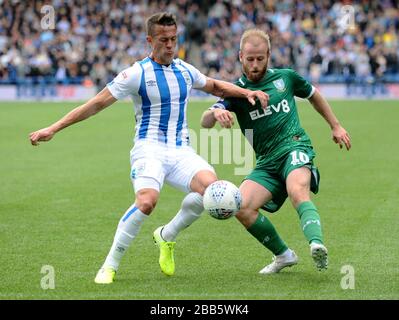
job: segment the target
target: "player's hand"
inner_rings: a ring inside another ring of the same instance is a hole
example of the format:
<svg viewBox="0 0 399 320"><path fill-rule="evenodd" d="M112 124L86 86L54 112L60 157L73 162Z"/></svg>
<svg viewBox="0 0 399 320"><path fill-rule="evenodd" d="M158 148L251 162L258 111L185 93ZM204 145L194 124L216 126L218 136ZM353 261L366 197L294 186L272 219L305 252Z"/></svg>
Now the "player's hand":
<svg viewBox="0 0 399 320"><path fill-rule="evenodd" d="M44 128L37 131L30 133L29 137L30 139L31 144L35 146L39 145L38 141L48 141L52 139L55 133L54 131L49 128Z"/></svg>
<svg viewBox="0 0 399 320"><path fill-rule="evenodd" d="M221 127L226 128L230 128L233 126L234 122L234 118L230 111L222 109L214 109L213 113L216 120L217 121L220 123Z"/></svg>
<svg viewBox="0 0 399 320"><path fill-rule="evenodd" d="M332 138L335 143L339 144L339 145L342 150L343 145L343 143L348 151L351 147L351 141L350 137L348 133L342 126L338 125L332 129Z"/></svg>
<svg viewBox="0 0 399 320"><path fill-rule="evenodd" d="M268 104L269 99L269 95L264 92L260 90L252 91L249 90L247 97L247 100L252 104L250 105L255 105L257 99L260 101L262 108L266 108Z"/></svg>

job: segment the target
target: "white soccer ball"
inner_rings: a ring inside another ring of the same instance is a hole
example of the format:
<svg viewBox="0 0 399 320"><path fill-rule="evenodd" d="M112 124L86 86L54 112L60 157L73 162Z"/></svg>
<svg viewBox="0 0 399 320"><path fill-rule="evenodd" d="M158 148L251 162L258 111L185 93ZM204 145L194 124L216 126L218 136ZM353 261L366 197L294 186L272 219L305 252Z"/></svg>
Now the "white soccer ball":
<svg viewBox="0 0 399 320"><path fill-rule="evenodd" d="M214 218L222 220L227 219L233 216L240 210L241 204L241 194L238 188L232 183L228 181L222 180L218 180L207 187L204 194L203 199L204 208L208 211L210 215Z"/></svg>

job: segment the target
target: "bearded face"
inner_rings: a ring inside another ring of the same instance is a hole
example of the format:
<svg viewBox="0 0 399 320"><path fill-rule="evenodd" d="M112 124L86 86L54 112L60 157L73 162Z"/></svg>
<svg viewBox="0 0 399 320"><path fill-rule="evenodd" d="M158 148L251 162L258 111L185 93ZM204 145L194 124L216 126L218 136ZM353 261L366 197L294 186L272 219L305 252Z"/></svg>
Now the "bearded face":
<svg viewBox="0 0 399 320"><path fill-rule="evenodd" d="M240 52L240 61L242 64L243 71L249 80L253 82L257 82L263 78L266 72L268 65L270 50L267 43L258 37L254 37L247 40L243 46Z"/></svg>

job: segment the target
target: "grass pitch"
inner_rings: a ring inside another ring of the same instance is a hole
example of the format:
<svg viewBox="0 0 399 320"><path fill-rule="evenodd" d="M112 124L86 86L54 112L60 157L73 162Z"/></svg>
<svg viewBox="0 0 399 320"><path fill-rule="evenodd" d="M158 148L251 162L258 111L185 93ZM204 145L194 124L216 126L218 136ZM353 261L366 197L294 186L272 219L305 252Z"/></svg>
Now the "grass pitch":
<svg viewBox="0 0 399 320"><path fill-rule="evenodd" d="M329 270L321 273L315 269L295 211L287 201L278 214L269 215L281 235L300 257L299 265L272 276L259 276L258 271L271 260L272 255L251 236L236 220L218 221L206 214L188 229L179 235L175 253L176 276L168 278L159 271L157 250L152 241L152 232L156 227L169 221L179 209L183 194L167 186L163 190L156 210L147 221L122 262L116 282L108 286L96 285L93 280L110 247L118 221L125 210L135 200L129 177L129 156L134 130L132 103L118 103L89 120L75 125L58 134L52 141L33 149L28 140L29 132L48 125L56 120L77 104L65 103L1 103L0 108L0 262L2 269L0 277L0 299L284 299L399 299L399 196L398 101L331 101L333 109L352 137L353 149L349 152L339 149L331 140L329 128L323 119L305 102L298 103L302 124L311 137L317 153L316 161L321 173L321 190L313 199L320 211L326 244L329 250ZM199 117L210 103L192 102L189 107L189 123L192 129L199 130ZM219 177L239 184L243 176L234 176L234 165L219 165L215 166ZM55 289L44 290L41 286L48 271L45 266L54 268ZM354 272L354 289L344 289L348 274L348 265Z"/></svg>

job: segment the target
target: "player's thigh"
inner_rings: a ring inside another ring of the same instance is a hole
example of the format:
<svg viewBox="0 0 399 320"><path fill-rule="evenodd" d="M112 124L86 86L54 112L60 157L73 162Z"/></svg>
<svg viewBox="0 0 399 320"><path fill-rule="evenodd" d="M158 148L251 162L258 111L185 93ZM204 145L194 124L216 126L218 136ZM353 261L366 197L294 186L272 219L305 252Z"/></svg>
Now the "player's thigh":
<svg viewBox="0 0 399 320"><path fill-rule="evenodd" d="M313 164L313 160L315 156L313 149L309 146L304 146L291 150L279 169L279 173L286 182L288 177L292 171L304 167L312 168Z"/></svg>
<svg viewBox="0 0 399 320"><path fill-rule="evenodd" d="M203 195L204 187L217 180L214 168L210 164L197 154L190 148L186 148L177 152L176 162L172 169L165 178L165 181L170 185L186 193L193 192L199 192Z"/></svg>
<svg viewBox="0 0 399 320"><path fill-rule="evenodd" d="M287 193L294 207L297 208L300 203L310 200L310 194L312 177L312 173L314 153L312 149L308 148L298 149L291 152L285 164L284 171L286 182Z"/></svg>
<svg viewBox="0 0 399 320"><path fill-rule="evenodd" d="M309 168L305 166L298 168L293 170L289 173L286 181L287 191L289 197L295 208L300 203L304 201L310 201L310 190L311 176L311 172Z"/></svg>
<svg viewBox="0 0 399 320"><path fill-rule="evenodd" d="M162 188L165 177L170 167L166 154L165 149L153 144L137 142L131 151L130 155L131 169L130 175L134 188L136 194L142 189L154 189L159 192Z"/></svg>
<svg viewBox="0 0 399 320"><path fill-rule="evenodd" d="M164 159L153 153L154 150L142 145L139 145L133 149L131 153L131 173L130 175L136 197L135 202L137 207L143 212L149 215L155 207L158 200L160 191L163 185L167 169ZM163 155L160 151L159 155Z"/></svg>
<svg viewBox="0 0 399 320"><path fill-rule="evenodd" d="M130 176L136 193L142 189L149 188L154 189L159 192L163 185L165 177L166 171L163 163L159 159L147 158L139 158L132 161L131 170L131 174Z"/></svg>
<svg viewBox="0 0 399 320"><path fill-rule="evenodd" d="M252 181L251 185L255 188L254 197L257 197L256 193L257 190L262 196L258 197L258 201L254 202L253 201L252 197L249 197L247 201L244 202L245 207L248 202L250 208L258 209L266 203L272 199L278 198L286 193L285 181L281 179L278 175L274 173L270 170L262 167L258 165L245 179L242 185L247 181ZM261 203L265 195L268 195L265 198L263 203ZM248 187L248 193L252 193L251 192L250 188ZM261 191L266 189L266 193ZM248 186L251 184L248 182ZM263 187L263 189L260 188Z"/></svg>
<svg viewBox="0 0 399 320"><path fill-rule="evenodd" d="M291 151L285 162L281 171L280 172L282 176L285 181L287 180L288 176L292 171L302 167L305 167L309 169L311 174L310 177L310 189L314 194L318 193L320 181L320 174L318 168L314 165L314 161L315 153L312 147L308 146L304 146L302 147Z"/></svg>
<svg viewBox="0 0 399 320"><path fill-rule="evenodd" d="M291 197L300 193L302 194L307 192L308 193L310 192L311 174L311 169L313 165L313 161L314 155L313 149L309 148L299 148L291 151L286 160L282 169L282 175L286 182L287 193Z"/></svg>
<svg viewBox="0 0 399 320"><path fill-rule="evenodd" d="M244 180L240 187L240 191L242 200L241 207L240 211L236 214L236 218L248 229L256 220L258 216L258 209L262 207L266 203L272 199L272 193L268 190L262 185L252 180Z"/></svg>
<svg viewBox="0 0 399 320"><path fill-rule="evenodd" d="M246 209L257 210L263 206L267 202L272 199L272 193L263 185L255 181L247 179L243 181L239 188L240 190L242 199L241 208L245 210Z"/></svg>
<svg viewBox="0 0 399 320"><path fill-rule="evenodd" d="M156 159L140 158L133 162L131 170L131 179L135 193L135 202L137 207L145 214L150 214L154 209L159 198L159 194L164 182L165 171L162 162Z"/></svg>

